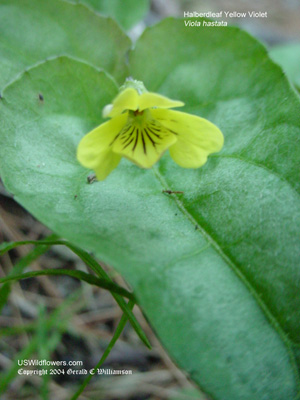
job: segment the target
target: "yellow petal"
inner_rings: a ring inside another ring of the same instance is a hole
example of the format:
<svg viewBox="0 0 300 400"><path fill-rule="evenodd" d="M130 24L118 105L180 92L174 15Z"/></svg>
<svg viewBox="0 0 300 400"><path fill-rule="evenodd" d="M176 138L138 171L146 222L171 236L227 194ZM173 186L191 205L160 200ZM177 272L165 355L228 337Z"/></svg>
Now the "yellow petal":
<svg viewBox="0 0 300 400"><path fill-rule="evenodd" d="M184 103L180 101L176 101L164 96L154 93L150 92L146 92L141 95L138 100L138 107L140 111L145 110L145 109L154 107L161 108L168 108L179 107L184 106Z"/></svg>
<svg viewBox="0 0 300 400"><path fill-rule="evenodd" d="M127 158L142 168L149 168L153 166L170 146L176 142L177 137L168 130L154 120L150 119L142 122L143 123L136 123L128 124L120 135L116 139L113 145L113 151Z"/></svg>
<svg viewBox="0 0 300 400"><path fill-rule="evenodd" d="M223 146L224 138L222 133L219 128L209 121L203 118L193 115L177 111L169 110L153 109L151 113L161 124L171 131L177 133L178 140L170 149L170 155L177 164L185 168L197 168L203 165L207 160L207 156L212 153L220 151Z"/></svg>
<svg viewBox="0 0 300 400"><path fill-rule="evenodd" d="M99 158L99 164L93 168L97 178L99 181L103 180L109 175L111 171L117 167L121 159L121 156L115 153L110 149L106 151L101 153L101 155Z"/></svg>
<svg viewBox="0 0 300 400"><path fill-rule="evenodd" d="M138 106L138 100L139 96L136 90L132 88L127 88L118 94L118 96L114 99L111 110L106 114L107 116L112 117L116 116L120 114L125 110L137 110Z"/></svg>
<svg viewBox="0 0 300 400"><path fill-rule="evenodd" d="M82 165L95 171L98 179L101 180L105 178L117 165L120 160L120 157L112 153L112 143L115 137L122 129L126 123L128 117L128 113L125 113L114 118L102 124L83 137L78 146L77 151L77 159Z"/></svg>

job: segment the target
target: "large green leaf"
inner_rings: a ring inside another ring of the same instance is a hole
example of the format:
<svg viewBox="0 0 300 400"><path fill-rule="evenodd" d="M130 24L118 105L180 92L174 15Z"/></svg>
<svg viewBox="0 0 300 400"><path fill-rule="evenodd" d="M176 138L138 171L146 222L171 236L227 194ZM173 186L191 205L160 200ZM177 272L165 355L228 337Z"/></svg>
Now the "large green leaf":
<svg viewBox="0 0 300 400"><path fill-rule="evenodd" d="M298 166L300 154L299 125L299 100L278 67L270 61L264 47L237 28L221 29L186 28L182 22L171 19L151 28L142 36L130 59L132 76L145 81L148 88L185 101L187 111L203 115L219 125L225 134L225 149L199 170L184 170L173 163L167 154L157 168L142 170L125 160L105 181L92 184L86 182L87 172L75 161L76 146L83 134L102 121L99 109L111 101L117 90L109 77L87 65L65 58L50 61L30 70L5 90L0 110L5 123L1 130L0 149L0 170L5 184L17 200L54 231L87 249L94 251L100 259L116 268L131 285L147 317L171 355L182 368L215 399L234 400L290 400L296 398L299 386L294 350L299 346L299 288L300 214ZM170 195L162 193L163 189L181 190L184 194ZM37 93L43 93L44 102L37 100Z"/></svg>
<svg viewBox="0 0 300 400"><path fill-rule="evenodd" d="M126 76L126 69L124 56L130 46L130 41L113 20L96 14L83 5L79 4L73 4L60 0L0 0L0 89L9 81L26 68L45 59L62 54L67 54L105 69L110 73L122 84Z"/></svg>
<svg viewBox="0 0 300 400"><path fill-rule="evenodd" d="M80 3L85 3L93 9L98 12L105 15L111 16L117 20L124 28L128 29L135 24L146 15L149 9L149 0L72 0L73 2Z"/></svg>

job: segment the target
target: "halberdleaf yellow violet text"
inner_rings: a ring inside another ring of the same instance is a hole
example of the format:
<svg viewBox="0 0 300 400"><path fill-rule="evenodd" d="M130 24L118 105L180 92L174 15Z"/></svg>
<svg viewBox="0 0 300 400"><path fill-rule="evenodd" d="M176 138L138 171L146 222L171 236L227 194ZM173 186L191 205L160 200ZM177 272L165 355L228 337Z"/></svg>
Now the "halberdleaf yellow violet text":
<svg viewBox="0 0 300 400"><path fill-rule="evenodd" d="M184 106L184 102L172 100L162 95L146 91L142 82L128 79L120 89L119 93L111 104L105 106L103 110L103 118L111 118L83 137L79 144L77 152L77 158L82 165L95 171L98 180L104 180L114 168L116 168L123 156L142 168L151 168L160 158L168 148L173 160L180 166L186 168L198 168L205 164L208 155L221 150L224 140L221 131L212 123L207 120L194 115L169 109Z"/></svg>

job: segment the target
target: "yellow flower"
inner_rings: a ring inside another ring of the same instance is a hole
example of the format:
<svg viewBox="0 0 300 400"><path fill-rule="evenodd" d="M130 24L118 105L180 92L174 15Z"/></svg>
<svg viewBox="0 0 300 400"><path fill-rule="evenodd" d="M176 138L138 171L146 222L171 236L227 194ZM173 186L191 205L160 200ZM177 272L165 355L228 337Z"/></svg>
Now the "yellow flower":
<svg viewBox="0 0 300 400"><path fill-rule="evenodd" d="M104 180L108 175L118 164L123 156L142 168L151 168L160 158L167 149L175 162L183 168L200 168L206 161L209 154L220 151L224 140L221 131L213 124L207 120L194 115L172 110L170 108L183 106L182 101L175 101L161 95L146 91L142 82L127 80L112 104L105 106L103 110L103 117L111 118L90 132L80 141L77 152L77 158L82 165L95 171L98 180Z"/></svg>

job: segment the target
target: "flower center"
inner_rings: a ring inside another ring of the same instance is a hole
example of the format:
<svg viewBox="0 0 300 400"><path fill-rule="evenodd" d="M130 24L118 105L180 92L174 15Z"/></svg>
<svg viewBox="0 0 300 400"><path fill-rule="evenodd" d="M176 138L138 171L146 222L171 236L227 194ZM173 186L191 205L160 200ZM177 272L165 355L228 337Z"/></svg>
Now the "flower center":
<svg viewBox="0 0 300 400"><path fill-rule="evenodd" d="M139 116L143 115L144 111L135 110L137 111L133 111L134 116Z"/></svg>
<svg viewBox="0 0 300 400"><path fill-rule="evenodd" d="M168 147L174 143L177 139L176 134L165 128L160 122L153 118L151 111L147 109L141 111L137 110L128 110L128 118L126 123L122 130L117 134L111 143L113 150L114 151L122 155L147 168L153 165Z"/></svg>
<svg viewBox="0 0 300 400"><path fill-rule="evenodd" d="M134 111L130 110L128 112L128 117L127 124L135 125L138 127L142 128L142 127L147 121L148 120L153 119L149 110L143 110L141 111L137 109L137 110Z"/></svg>

